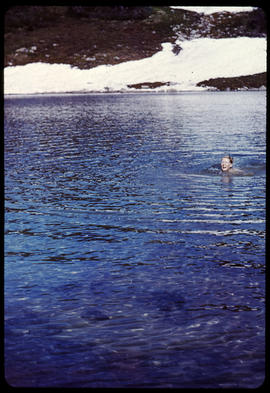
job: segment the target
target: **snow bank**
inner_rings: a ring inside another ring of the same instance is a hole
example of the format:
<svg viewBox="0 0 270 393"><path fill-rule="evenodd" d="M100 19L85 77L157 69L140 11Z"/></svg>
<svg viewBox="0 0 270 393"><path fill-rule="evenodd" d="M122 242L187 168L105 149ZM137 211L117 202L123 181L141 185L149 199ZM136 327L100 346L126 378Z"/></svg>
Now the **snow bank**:
<svg viewBox="0 0 270 393"><path fill-rule="evenodd" d="M66 92L117 91L130 91L126 85L147 82L171 82L171 88L178 91L191 90L203 90L195 85L202 80L219 77L229 77L254 74L266 71L266 38L258 38L238 37L240 38L211 39L207 38L201 38L188 41L178 42L182 49L177 56L172 51L172 43L164 43L162 50L151 57L136 61L131 61L112 66L104 65L88 70L80 70L64 64L33 63L23 66L7 67L4 72L4 94L62 93ZM154 89L158 91L168 90L167 86Z"/></svg>
<svg viewBox="0 0 270 393"><path fill-rule="evenodd" d="M196 7L190 6L171 6L171 8L179 9L183 9L189 11L193 11L199 13L206 14L210 14L218 12L229 12L233 13L244 12L248 12L253 11L255 7L231 7L229 6L225 7L219 6L215 7L207 6L200 6Z"/></svg>

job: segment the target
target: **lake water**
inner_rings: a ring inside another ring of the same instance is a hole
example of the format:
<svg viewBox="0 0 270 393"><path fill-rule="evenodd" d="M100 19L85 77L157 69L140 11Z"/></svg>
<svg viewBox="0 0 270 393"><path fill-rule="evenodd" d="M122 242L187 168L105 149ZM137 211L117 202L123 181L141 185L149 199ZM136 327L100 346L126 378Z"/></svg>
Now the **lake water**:
<svg viewBox="0 0 270 393"><path fill-rule="evenodd" d="M98 387L251 388L261 385L264 379L265 319L265 147L266 93L254 92L214 92L171 94L125 94L26 96L6 97L5 104L5 372L7 382L13 386L32 387ZM234 156L234 165L244 170L246 176L223 176L219 169L221 159L226 153Z"/></svg>

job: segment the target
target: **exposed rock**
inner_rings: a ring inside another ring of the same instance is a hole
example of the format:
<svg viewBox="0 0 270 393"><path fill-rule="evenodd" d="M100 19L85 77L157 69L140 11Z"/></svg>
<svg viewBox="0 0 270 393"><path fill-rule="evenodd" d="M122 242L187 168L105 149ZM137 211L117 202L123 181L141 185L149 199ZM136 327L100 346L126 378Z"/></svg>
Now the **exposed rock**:
<svg viewBox="0 0 270 393"><path fill-rule="evenodd" d="M175 45L174 43L173 48L172 50L175 55L178 55L182 49L180 45L176 44Z"/></svg>
<svg viewBox="0 0 270 393"><path fill-rule="evenodd" d="M28 53L28 49L24 47L18 49L17 48L16 53Z"/></svg>
<svg viewBox="0 0 270 393"><path fill-rule="evenodd" d="M141 82L143 83L133 84L127 85L128 88L143 89L152 89L163 86L170 86L170 82Z"/></svg>
<svg viewBox="0 0 270 393"><path fill-rule="evenodd" d="M260 89L263 85L266 89L267 83L266 72L252 75L235 77L225 78L215 78L207 80L202 81L196 84L197 86L213 88L222 91L227 90L250 89Z"/></svg>

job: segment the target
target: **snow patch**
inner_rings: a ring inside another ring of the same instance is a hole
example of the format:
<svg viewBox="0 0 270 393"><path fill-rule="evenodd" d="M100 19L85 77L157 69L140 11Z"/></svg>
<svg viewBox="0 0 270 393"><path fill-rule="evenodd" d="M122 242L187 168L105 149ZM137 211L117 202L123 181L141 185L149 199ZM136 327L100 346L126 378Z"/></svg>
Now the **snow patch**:
<svg viewBox="0 0 270 393"><path fill-rule="evenodd" d="M183 49L175 55L172 43L162 43L162 49L151 57L135 61L130 61L114 65L103 65L87 70L81 70L66 64L31 63L23 66L7 67L4 71L4 94L64 93L69 92L95 92L118 91L132 91L126 85L148 82L171 82L171 86L162 86L155 89L155 91L166 91L171 88L177 91L192 90L203 90L203 87L196 87L197 83L203 80L220 77L230 77L260 73L266 71L266 38L239 37L219 39L203 38L175 42Z"/></svg>
<svg viewBox="0 0 270 393"><path fill-rule="evenodd" d="M169 8L178 9L183 9L189 11L193 11L199 13L205 14L210 14L218 12L229 12L233 13L244 12L249 12L253 11L256 7L231 7L229 6L225 7L219 6L215 7L207 6L200 6L196 7L190 6L172 6Z"/></svg>

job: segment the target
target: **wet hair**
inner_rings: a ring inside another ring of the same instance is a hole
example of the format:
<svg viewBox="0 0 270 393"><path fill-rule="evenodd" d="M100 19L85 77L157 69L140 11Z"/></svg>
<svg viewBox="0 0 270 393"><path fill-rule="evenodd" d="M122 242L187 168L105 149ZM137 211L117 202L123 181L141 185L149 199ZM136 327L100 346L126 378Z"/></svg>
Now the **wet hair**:
<svg viewBox="0 0 270 393"><path fill-rule="evenodd" d="M228 158L230 161L232 165L233 162L233 158L229 155L227 155L222 158Z"/></svg>

